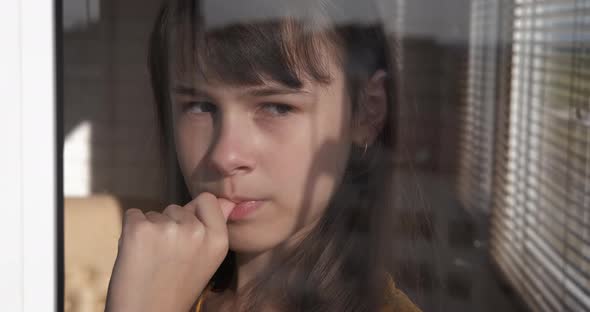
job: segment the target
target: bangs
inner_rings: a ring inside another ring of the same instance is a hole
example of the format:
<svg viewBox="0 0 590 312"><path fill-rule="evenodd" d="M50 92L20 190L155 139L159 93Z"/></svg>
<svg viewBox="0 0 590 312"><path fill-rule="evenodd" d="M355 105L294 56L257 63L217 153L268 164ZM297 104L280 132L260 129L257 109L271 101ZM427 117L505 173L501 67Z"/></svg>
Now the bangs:
<svg viewBox="0 0 590 312"><path fill-rule="evenodd" d="M222 83L234 86L247 85L259 85L269 81L277 82L291 88L302 88L304 80L312 80L321 84L328 84L332 79L329 69L330 62L341 66L341 58L336 47L336 36L334 31L313 27L314 21L301 18L288 17L237 23L207 28L204 22L195 9L189 10L176 10L172 19L172 26L167 55L171 56L169 72L172 79L178 79L189 82L197 78L212 83Z"/></svg>

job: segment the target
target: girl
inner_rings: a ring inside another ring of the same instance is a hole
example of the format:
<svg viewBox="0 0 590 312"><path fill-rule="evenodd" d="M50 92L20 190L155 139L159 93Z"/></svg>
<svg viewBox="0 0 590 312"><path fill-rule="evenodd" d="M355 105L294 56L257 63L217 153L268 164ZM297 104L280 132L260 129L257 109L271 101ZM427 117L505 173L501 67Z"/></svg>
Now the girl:
<svg viewBox="0 0 590 312"><path fill-rule="evenodd" d="M396 288L389 272L392 227L391 178L394 147L395 94L396 86L390 52L381 25L373 20L368 24L352 23L341 5L332 1L258 1L254 4L223 1L198 3L194 0L178 0L165 4L156 22L150 44L150 69L164 147L173 151L186 187L186 206L170 205L161 212L143 212L134 208L126 211L116 260L107 295L106 311L381 311L419 311L408 298Z"/></svg>

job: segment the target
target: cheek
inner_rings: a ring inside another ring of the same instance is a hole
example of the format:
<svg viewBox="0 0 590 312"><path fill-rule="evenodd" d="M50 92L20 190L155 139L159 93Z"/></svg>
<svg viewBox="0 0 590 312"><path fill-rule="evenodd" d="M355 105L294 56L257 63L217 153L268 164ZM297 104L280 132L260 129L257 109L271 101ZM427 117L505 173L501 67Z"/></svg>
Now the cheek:
<svg viewBox="0 0 590 312"><path fill-rule="evenodd" d="M197 126L189 124L184 124L180 123L175 129L175 139L176 153L181 171L186 181L191 180L186 178L194 173L194 171L205 156L211 139L212 133L210 127Z"/></svg>
<svg viewBox="0 0 590 312"><path fill-rule="evenodd" d="M292 207L297 213L297 215L307 215L312 219L322 214L340 182L345 169L348 152L345 144L335 144L333 145L325 145L317 151L306 161L301 162L288 171L283 173L293 191L289 194L296 195L292 202L296 204Z"/></svg>
<svg viewBox="0 0 590 312"><path fill-rule="evenodd" d="M256 220L256 225L233 226L229 228L230 240L230 248L237 251L248 250L263 250L271 248L277 244L288 239L305 227L313 225L324 213L330 200L341 181L347 162L351 145L349 119L346 106L334 104L342 102L332 99L332 101L324 101L325 106L289 122L282 123L274 129L266 128L259 140L256 174L266 183L261 183L261 187L267 187L272 197L273 205Z"/></svg>
<svg viewBox="0 0 590 312"><path fill-rule="evenodd" d="M306 223L322 214L341 179L348 158L350 143L350 138L345 126L348 116L344 116L340 110L333 110L320 112L310 117L300 121L289 130L281 140L277 140L274 148L269 149L270 153L266 153L266 161L273 168L268 168L268 172L272 175L272 180L283 188L277 192L281 195L283 205L294 220L305 220Z"/></svg>

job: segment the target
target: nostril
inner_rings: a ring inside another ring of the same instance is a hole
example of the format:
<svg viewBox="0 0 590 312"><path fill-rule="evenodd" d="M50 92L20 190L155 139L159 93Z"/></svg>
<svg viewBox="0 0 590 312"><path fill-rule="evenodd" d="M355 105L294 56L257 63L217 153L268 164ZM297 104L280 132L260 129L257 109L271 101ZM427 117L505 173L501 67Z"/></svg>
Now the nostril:
<svg viewBox="0 0 590 312"><path fill-rule="evenodd" d="M237 168L234 169L235 173L246 172L248 172L252 169L249 167L245 166L241 166Z"/></svg>

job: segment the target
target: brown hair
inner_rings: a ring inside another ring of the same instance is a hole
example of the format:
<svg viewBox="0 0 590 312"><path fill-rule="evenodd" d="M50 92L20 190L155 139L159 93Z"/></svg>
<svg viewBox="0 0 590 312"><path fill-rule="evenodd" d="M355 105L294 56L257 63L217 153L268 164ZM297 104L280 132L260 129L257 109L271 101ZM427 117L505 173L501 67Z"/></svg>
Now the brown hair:
<svg viewBox="0 0 590 312"><path fill-rule="evenodd" d="M155 23L150 43L149 65L164 150L173 149L169 107L169 82L175 71L186 69L200 73L203 77L235 85L258 84L267 78L293 88L301 87L303 79L309 79L318 83L328 83L331 78L319 49L329 48L345 74L348 94L351 100L353 113L362 108L358 104L365 83L376 70L383 69L389 73L386 82L389 102L385 125L375 141L364 154L363 147L353 147L343 179L316 228L297 246L278 259L252 282L245 310L258 311L263 304L271 302L286 311L374 311L383 305L387 282L385 274L392 255L391 232L393 225L392 178L396 111L393 100L397 86L389 42L380 23L335 23L340 11L334 1L306 1L307 9L302 12L282 1L257 1L262 9L280 13L280 17L244 22L223 23L211 26L198 3L193 0L175 0L164 5ZM234 273L234 255L231 250L211 280L214 291L221 291L228 287ZM314 178L322 172L310 172L308 187L312 189ZM182 189L183 201L191 200L187 190Z"/></svg>

